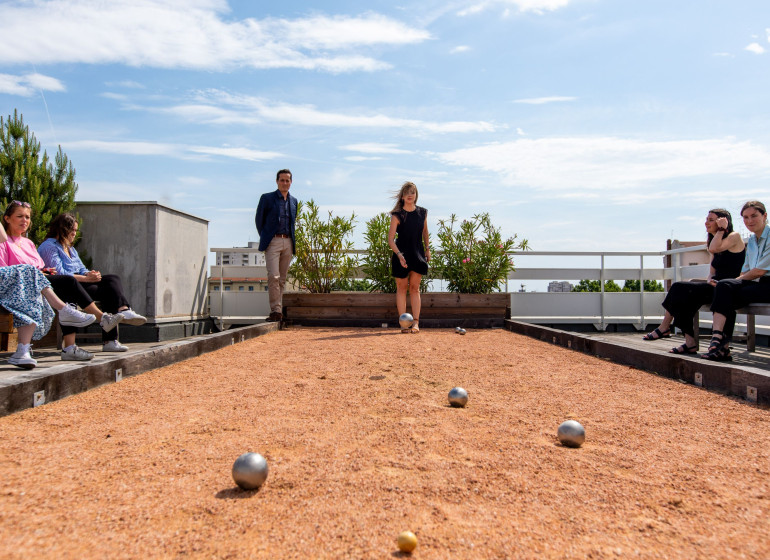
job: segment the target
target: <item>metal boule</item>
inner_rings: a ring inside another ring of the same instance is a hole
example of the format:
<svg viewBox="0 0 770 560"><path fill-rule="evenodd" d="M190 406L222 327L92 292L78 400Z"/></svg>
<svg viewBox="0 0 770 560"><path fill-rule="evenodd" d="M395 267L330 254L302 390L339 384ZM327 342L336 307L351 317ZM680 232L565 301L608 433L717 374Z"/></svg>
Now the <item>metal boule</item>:
<svg viewBox="0 0 770 560"><path fill-rule="evenodd" d="M266 459L261 455L257 453L247 452L238 457L234 463L232 469L232 475L235 482L239 487L245 490L251 490L259 488L266 480L268 475L268 467Z"/></svg>
<svg viewBox="0 0 770 560"><path fill-rule="evenodd" d="M455 387L450 390L448 396L449 404L453 407L465 407L468 401L468 392L461 387Z"/></svg>
<svg viewBox="0 0 770 560"><path fill-rule="evenodd" d="M414 319L412 315L408 313L402 313L399 318L399 323L402 329L406 329L411 328L414 322Z"/></svg>
<svg viewBox="0 0 770 560"><path fill-rule="evenodd" d="M564 445L568 447L578 448L585 442L585 429L580 423L574 420L567 420L558 427L557 434L559 441Z"/></svg>

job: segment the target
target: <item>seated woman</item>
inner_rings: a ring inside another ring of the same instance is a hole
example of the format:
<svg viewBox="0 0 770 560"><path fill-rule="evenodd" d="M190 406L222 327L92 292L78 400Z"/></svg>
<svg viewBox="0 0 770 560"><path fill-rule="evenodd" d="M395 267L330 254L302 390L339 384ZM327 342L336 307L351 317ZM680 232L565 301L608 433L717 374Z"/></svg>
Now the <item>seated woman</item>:
<svg viewBox="0 0 770 560"><path fill-rule="evenodd" d="M13 201L7 208L3 215L3 223L7 237L5 242L0 243L0 267L19 264L28 264L43 271L47 280L58 297L68 302L75 303L88 313L93 314L105 332L112 331L123 319L123 315L104 313L95 305L91 297L74 277L67 275L58 275L55 270L45 269L45 263L39 255L33 242L25 236L31 224L31 209L29 203ZM62 360L84 361L92 359L94 355L79 348L74 343L74 327L62 323L62 329L65 339L61 354Z"/></svg>
<svg viewBox="0 0 770 560"><path fill-rule="evenodd" d="M103 275L98 271L86 268L73 244L78 232L78 222L72 213L64 213L54 218L49 227L48 238L39 246L38 251L46 266L55 270L57 275L72 275L93 299L101 302L104 311L122 316L121 323L140 326L146 322L146 318L133 311L124 293L120 276L111 274ZM117 340L117 330L102 333L103 351L122 352L129 349ZM74 333L71 340L64 340L68 344L74 343Z"/></svg>
<svg viewBox="0 0 770 560"><path fill-rule="evenodd" d="M764 204L758 201L750 201L743 205L741 212L745 226L751 233L748 242L744 264L737 278L721 280L717 283L711 308L713 315L712 337L707 353L701 356L708 360L723 361L731 360L729 345L736 317L736 310L751 303L770 303L770 264L770 228L767 224L767 212Z"/></svg>
<svg viewBox="0 0 770 560"><path fill-rule="evenodd" d="M32 369L38 364L31 356L31 342L43 337L49 331L54 315L51 306L58 311L60 324L76 327L86 327L95 321L95 316L81 312L74 307L63 302L54 293L48 281L41 272L31 265L0 266L0 305L13 315L13 323L17 331L17 348L14 354L8 359L9 363L23 369ZM0 228L0 244L7 240L4 229Z"/></svg>
<svg viewBox="0 0 770 560"><path fill-rule="evenodd" d="M708 252L713 255L708 278L704 281L676 282L670 288L662 304L666 311L662 323L655 329L642 338L647 341L670 337L670 327L672 323L684 333L686 343L669 351L676 354L696 354L698 349L698 343L694 337L693 321L701 306L712 302L716 284L719 280L737 277L741 270L745 255L745 246L739 233L734 231L731 215L726 209L714 209L709 211L705 222Z"/></svg>

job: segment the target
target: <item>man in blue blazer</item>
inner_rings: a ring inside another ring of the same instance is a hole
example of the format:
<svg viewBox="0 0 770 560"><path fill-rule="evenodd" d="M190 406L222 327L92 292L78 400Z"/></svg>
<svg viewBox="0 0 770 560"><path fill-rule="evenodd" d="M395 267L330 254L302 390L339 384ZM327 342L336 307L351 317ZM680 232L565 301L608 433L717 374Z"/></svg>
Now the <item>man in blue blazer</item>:
<svg viewBox="0 0 770 560"><path fill-rule="evenodd" d="M283 169L276 173L277 190L261 195L255 217L256 228L260 236L259 250L264 251L268 277L269 304L271 310L267 322L280 322L282 318L282 296L289 266L295 251L295 225L297 209L297 199L288 194L292 181L291 170Z"/></svg>

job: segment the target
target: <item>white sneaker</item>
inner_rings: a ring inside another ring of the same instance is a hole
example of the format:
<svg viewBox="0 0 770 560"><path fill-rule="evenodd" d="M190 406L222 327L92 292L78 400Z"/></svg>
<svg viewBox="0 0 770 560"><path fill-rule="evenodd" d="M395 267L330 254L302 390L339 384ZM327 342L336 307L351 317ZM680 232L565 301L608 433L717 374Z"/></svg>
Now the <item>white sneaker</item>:
<svg viewBox="0 0 770 560"><path fill-rule="evenodd" d="M8 364L14 365L23 369L31 369L35 368L37 364L36 360L32 358L30 352L28 351L21 353L17 351L8 359Z"/></svg>
<svg viewBox="0 0 770 560"><path fill-rule="evenodd" d="M105 332L109 332L113 329L122 321L123 317L120 313L116 314L103 313L100 325Z"/></svg>
<svg viewBox="0 0 770 560"><path fill-rule="evenodd" d="M120 344L118 340L112 340L103 344L102 352L125 352L129 349L127 346Z"/></svg>
<svg viewBox="0 0 770 560"><path fill-rule="evenodd" d="M122 322L129 325L138 326L142 325L147 322L145 317L137 313L132 309L128 308L117 313L123 316Z"/></svg>
<svg viewBox="0 0 770 560"><path fill-rule="evenodd" d="M77 309L74 304L68 304L58 311L59 315L59 323L64 326L83 327L90 325L96 320L95 316L92 314L85 313Z"/></svg>
<svg viewBox="0 0 770 560"><path fill-rule="evenodd" d="M61 359L64 361L88 361L93 359L94 355L76 346L67 350L62 350L61 355Z"/></svg>

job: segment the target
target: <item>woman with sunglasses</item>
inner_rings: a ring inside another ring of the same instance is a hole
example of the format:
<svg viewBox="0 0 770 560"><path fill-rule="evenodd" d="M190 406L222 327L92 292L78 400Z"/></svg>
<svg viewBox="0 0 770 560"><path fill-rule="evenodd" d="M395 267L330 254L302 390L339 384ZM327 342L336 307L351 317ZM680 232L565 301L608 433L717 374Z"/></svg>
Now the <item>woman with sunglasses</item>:
<svg viewBox="0 0 770 560"><path fill-rule="evenodd" d="M75 303L88 313L94 315L105 332L112 331L123 318L120 314L103 313L96 305L91 297L74 277L69 275L58 275L55 270L46 267L33 242L26 237L31 223L31 209L28 202L13 201L7 208L2 217L7 238L0 246L0 266L27 264L42 270L57 296L67 302ZM78 347L74 342L75 327L62 323L62 332L65 336L61 357L64 361L86 361L93 359L93 354Z"/></svg>
<svg viewBox="0 0 770 560"><path fill-rule="evenodd" d="M56 274L73 276L93 299L100 302L104 311L111 314L119 314L122 318L122 323L138 326L146 323L146 318L132 310L124 293L121 279L118 275L110 274L103 275L98 271L88 269L83 263L73 245L78 233L79 225L75 216L70 213L63 213L56 217L49 226L48 236L38 248L38 252L47 267L55 270ZM103 352L121 352L129 350L117 340L118 334L117 330L102 332ZM75 343L75 334L71 333L69 340L66 335L63 342L68 346Z"/></svg>
<svg viewBox="0 0 770 560"><path fill-rule="evenodd" d="M664 320L658 327L642 338L647 341L670 337L670 327L672 323L683 332L685 340L683 345L672 348L670 352L676 354L695 354L698 350L698 344L694 337L693 319L703 305L710 304L713 298L715 287L719 280L738 277L744 262L745 252L745 245L739 233L734 231L730 212L725 209L718 208L710 210L706 217L705 226L707 234L707 248L712 257L709 276L705 281L685 281L672 284L662 304L665 310Z"/></svg>
<svg viewBox="0 0 770 560"><path fill-rule="evenodd" d="M0 267L0 305L13 315L14 326L17 330L17 348L14 354L8 359L9 363L23 369L32 369L38 364L31 354L32 341L41 339L49 331L54 315L52 308L58 310L60 324L75 327L86 327L96 320L94 315L84 313L65 303L56 296L44 274L33 266L25 264ZM5 230L0 227L0 243L5 243L7 239Z"/></svg>
<svg viewBox="0 0 770 560"><path fill-rule="evenodd" d="M764 203L755 200L744 203L741 212L745 227L751 232L747 245L745 260L738 278L721 280L717 283L711 308L713 314L712 337L707 353L702 355L703 358L715 361L728 361L732 359L729 344L736 317L736 310L751 303L770 303L770 228L767 223L767 212Z"/></svg>

